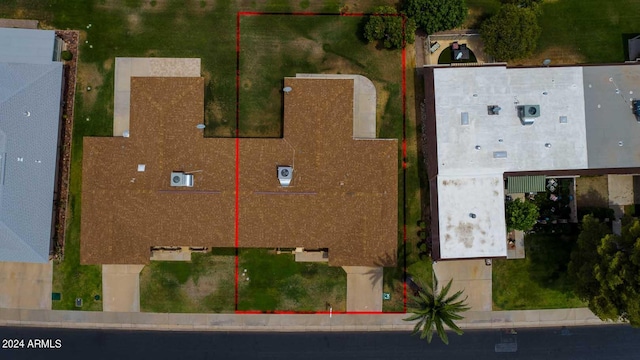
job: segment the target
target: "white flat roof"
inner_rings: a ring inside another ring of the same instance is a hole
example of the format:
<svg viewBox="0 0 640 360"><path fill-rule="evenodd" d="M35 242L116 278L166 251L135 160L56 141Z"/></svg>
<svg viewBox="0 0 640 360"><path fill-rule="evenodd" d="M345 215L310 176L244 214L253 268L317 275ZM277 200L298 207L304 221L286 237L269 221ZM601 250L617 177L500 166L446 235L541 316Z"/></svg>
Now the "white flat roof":
<svg viewBox="0 0 640 360"><path fill-rule="evenodd" d="M501 173L481 176L438 176L438 201L440 245L440 258L445 259L506 257L507 253L506 244L506 230L503 177Z"/></svg>
<svg viewBox="0 0 640 360"><path fill-rule="evenodd" d="M440 175L473 175L494 174L512 171L555 170L566 169L586 169L588 165L587 156L583 76L581 67L506 68L502 66L434 68L434 77L437 136L438 166ZM522 125L517 113L517 105L540 105L540 115L532 125ZM489 115L487 109L488 105L498 105L501 109L499 115ZM494 158L494 152L506 152L506 158ZM467 113L469 125L462 125L463 113ZM566 117L566 123L561 123L560 117Z"/></svg>

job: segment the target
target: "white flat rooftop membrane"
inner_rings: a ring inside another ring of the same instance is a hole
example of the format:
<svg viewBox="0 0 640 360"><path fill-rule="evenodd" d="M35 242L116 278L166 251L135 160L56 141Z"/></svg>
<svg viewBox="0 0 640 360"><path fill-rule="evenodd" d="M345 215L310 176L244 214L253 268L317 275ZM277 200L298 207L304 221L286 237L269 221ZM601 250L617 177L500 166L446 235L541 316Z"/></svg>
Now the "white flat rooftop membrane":
<svg viewBox="0 0 640 360"><path fill-rule="evenodd" d="M583 169L588 168L586 138L584 92L581 67L535 68L511 69L501 66L434 69L434 78L436 105L438 164L440 175L477 175L503 173L509 171L559 170L564 169ZM515 108L519 105L540 105L540 117L534 118L534 125L522 125ZM490 104L502 107L499 115L489 115L487 109ZM469 125L461 125L462 113L468 113ZM506 152L506 158L494 158L494 152ZM567 116L567 123L560 123L560 116Z"/></svg>
<svg viewBox="0 0 640 360"><path fill-rule="evenodd" d="M480 176L438 176L438 189L440 249L441 259L479 258L484 257L506 257L507 253L506 244L506 231L503 178L501 174Z"/></svg>

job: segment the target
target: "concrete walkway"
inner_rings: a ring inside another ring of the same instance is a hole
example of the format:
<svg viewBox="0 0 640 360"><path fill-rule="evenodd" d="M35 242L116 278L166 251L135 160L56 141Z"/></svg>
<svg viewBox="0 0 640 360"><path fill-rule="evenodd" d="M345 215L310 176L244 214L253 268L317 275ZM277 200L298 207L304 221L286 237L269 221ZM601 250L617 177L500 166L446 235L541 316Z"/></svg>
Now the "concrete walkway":
<svg viewBox="0 0 640 360"><path fill-rule="evenodd" d="M0 308L33 309L51 309L52 299L52 261L44 264L36 263L0 262Z"/></svg>
<svg viewBox="0 0 640 360"><path fill-rule="evenodd" d="M432 266L439 283L440 288L444 286L453 278L452 286L449 294L453 294L459 290L463 290L467 298L467 304L475 311L491 311L492 307L492 267L486 265L484 259L480 260L439 261Z"/></svg>
<svg viewBox="0 0 640 360"><path fill-rule="evenodd" d="M607 183L608 187L608 204L610 208L614 210L615 219L619 219L623 217L624 213L624 208L625 206L634 204L634 194L633 175L608 175L608 179Z"/></svg>
<svg viewBox="0 0 640 360"><path fill-rule="evenodd" d="M382 282L383 278L383 267L342 266L347 274L347 294L346 307L348 312L381 312L382 308L383 286Z"/></svg>
<svg viewBox="0 0 640 360"><path fill-rule="evenodd" d="M373 315L343 314L330 316L326 314L312 315L282 315L260 314L248 315L220 314L172 314L121 312L100 312L33 310L0 309L0 326L21 326L77 328L122 329L189 331L280 331L285 332L316 331L410 331L414 324L403 320L408 314L389 314ZM470 311L463 314L467 317L457 323L464 329L503 329L533 327L552 327L612 324L600 320L586 308L573 309L478 312Z"/></svg>
<svg viewBox="0 0 640 360"><path fill-rule="evenodd" d="M139 274L145 265L102 265L102 272L103 302L103 311L110 312L140 312L140 293Z"/></svg>

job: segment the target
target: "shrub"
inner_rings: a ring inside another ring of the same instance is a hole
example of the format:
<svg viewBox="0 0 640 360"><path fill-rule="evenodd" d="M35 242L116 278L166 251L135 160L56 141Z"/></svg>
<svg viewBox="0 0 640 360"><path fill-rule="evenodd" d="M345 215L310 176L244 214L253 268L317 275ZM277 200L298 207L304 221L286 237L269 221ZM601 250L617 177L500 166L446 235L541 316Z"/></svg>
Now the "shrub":
<svg viewBox="0 0 640 360"><path fill-rule="evenodd" d="M61 59L65 61L69 61L72 60L73 56L73 55L70 51L64 50L66 51L62 51L61 55Z"/></svg>

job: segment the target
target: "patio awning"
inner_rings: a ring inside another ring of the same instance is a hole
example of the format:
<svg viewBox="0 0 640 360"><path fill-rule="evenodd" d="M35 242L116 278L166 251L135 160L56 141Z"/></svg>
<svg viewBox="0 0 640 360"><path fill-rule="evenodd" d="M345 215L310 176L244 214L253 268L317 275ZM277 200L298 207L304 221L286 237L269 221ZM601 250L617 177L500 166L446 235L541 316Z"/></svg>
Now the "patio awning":
<svg viewBox="0 0 640 360"><path fill-rule="evenodd" d="M524 193L529 193L546 192L545 184L546 186L546 176L542 175L538 175L534 176L527 176L507 177L507 190L509 194Z"/></svg>

